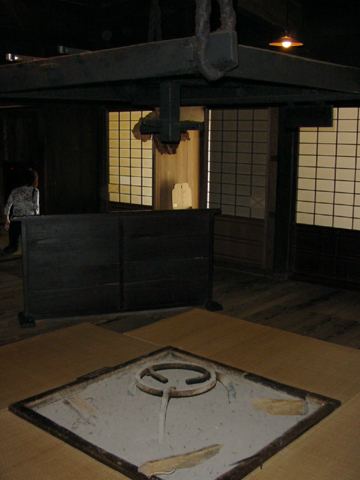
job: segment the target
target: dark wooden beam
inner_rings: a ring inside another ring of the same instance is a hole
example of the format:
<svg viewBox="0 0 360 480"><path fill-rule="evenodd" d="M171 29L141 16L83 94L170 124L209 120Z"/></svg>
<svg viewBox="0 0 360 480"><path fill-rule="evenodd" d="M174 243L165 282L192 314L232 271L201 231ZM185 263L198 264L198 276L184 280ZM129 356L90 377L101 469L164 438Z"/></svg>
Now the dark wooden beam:
<svg viewBox="0 0 360 480"><path fill-rule="evenodd" d="M0 67L0 87L2 92L30 91L40 89L55 88L123 81L198 74L195 36L190 38L171 40L73 55L10 65ZM228 33L215 33L210 35L208 50L209 61L212 66L225 71L237 65L237 36L235 32Z"/></svg>
<svg viewBox="0 0 360 480"><path fill-rule="evenodd" d="M290 106L282 108L286 119L286 129L295 129L303 127L333 127L333 107L330 105L311 105L309 106Z"/></svg>
<svg viewBox="0 0 360 480"><path fill-rule="evenodd" d="M254 83L240 83L236 86L225 84L206 84L195 86L189 86L185 81L178 79L181 86L181 106L203 105L210 106L273 105L280 106L284 105L319 104L360 102L360 93L335 92L319 89L312 89L301 87ZM119 85L107 84L92 86L84 86L76 88L71 87L59 89L50 89L27 92L0 93L0 107L20 103L25 105L47 103L89 103L118 105L123 108L140 107L152 108L160 105L161 99L159 82L129 82Z"/></svg>
<svg viewBox="0 0 360 480"><path fill-rule="evenodd" d="M14 92L29 92L30 97L36 91L44 90L53 91L68 88L81 92L81 88L87 86L112 85L139 80L154 80L160 78L199 77L195 53L195 37L165 41L60 57L0 67L0 86L2 94ZM318 88L334 92L360 93L360 69L356 68L316 61L291 55L236 44L236 33L215 33L210 35L209 50L209 58L212 65L225 70L233 68L224 77L229 80L245 82L261 83L269 85L296 86L310 88ZM207 82L207 85L221 85L221 80L217 82Z"/></svg>
<svg viewBox="0 0 360 480"><path fill-rule="evenodd" d="M288 54L239 45L238 50L238 67L227 73L227 78L242 79L287 85L294 85L313 88L319 88L342 92L360 93L360 69L352 67L317 61Z"/></svg>

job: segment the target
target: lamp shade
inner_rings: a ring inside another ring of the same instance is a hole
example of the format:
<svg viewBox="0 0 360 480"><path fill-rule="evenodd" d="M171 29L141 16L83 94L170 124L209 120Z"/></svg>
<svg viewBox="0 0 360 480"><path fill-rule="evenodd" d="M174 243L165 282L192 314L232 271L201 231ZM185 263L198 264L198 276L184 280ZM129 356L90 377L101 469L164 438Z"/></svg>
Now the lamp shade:
<svg viewBox="0 0 360 480"><path fill-rule="evenodd" d="M277 46L287 48L304 45L293 37L289 35L285 32L285 35L281 37L277 40L268 44L271 46Z"/></svg>

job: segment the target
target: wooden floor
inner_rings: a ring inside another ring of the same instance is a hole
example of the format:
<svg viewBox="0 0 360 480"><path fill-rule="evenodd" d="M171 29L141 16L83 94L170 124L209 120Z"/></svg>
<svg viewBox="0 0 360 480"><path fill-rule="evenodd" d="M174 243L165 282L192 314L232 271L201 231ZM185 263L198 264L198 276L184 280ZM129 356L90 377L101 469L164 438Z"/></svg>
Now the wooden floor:
<svg viewBox="0 0 360 480"><path fill-rule="evenodd" d="M222 305L223 310L219 313L330 342L360 349L360 292L353 291L289 280L275 276L264 276L216 268L214 274L213 298ZM21 329L18 322L18 313L23 310L22 275L22 259L18 257L0 261L0 345L6 344L79 323L88 322L119 332L124 332L188 310L188 308L119 314L95 315L93 316L38 320L35 328Z"/></svg>

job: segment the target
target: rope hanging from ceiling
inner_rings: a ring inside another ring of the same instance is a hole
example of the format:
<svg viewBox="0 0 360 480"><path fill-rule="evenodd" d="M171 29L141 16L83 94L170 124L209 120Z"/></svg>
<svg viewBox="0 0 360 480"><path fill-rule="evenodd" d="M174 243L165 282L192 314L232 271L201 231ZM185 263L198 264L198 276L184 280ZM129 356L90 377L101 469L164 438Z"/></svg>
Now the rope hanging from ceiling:
<svg viewBox="0 0 360 480"><path fill-rule="evenodd" d="M211 0L196 0L195 28L196 40L195 52L199 69L202 74L209 80L216 80L222 77L226 72L217 69L211 66L208 58L207 51L209 41L210 27ZM149 15L148 42L162 41L161 14L159 0L151 0ZM236 21L236 14L233 5L233 0L218 0L220 8L220 27L217 31L226 32L235 31Z"/></svg>
<svg viewBox="0 0 360 480"><path fill-rule="evenodd" d="M150 8L149 13L149 19L148 38L148 42L159 41L163 40L162 39L161 16L161 12L159 4L159 0L151 0Z"/></svg>

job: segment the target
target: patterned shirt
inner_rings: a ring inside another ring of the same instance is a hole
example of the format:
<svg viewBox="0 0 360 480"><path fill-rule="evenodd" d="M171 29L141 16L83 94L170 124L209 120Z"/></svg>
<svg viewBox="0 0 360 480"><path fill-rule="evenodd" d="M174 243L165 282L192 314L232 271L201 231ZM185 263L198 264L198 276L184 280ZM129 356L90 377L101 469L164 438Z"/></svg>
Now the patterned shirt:
<svg viewBox="0 0 360 480"><path fill-rule="evenodd" d="M9 216L12 205L13 206L12 217L20 217L24 216L37 215L40 213L39 204L39 190L31 186L22 186L11 191L6 204L4 208L4 214Z"/></svg>

